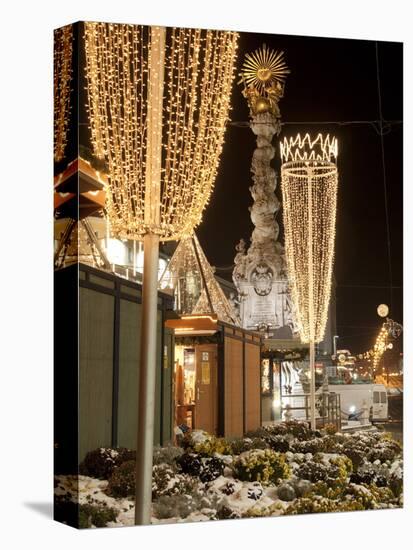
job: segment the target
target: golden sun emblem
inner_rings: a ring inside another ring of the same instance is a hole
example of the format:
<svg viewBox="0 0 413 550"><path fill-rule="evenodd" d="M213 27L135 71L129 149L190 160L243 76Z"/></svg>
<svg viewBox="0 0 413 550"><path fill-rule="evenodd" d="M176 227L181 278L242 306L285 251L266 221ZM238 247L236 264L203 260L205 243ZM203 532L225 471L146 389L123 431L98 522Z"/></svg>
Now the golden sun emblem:
<svg viewBox="0 0 413 550"><path fill-rule="evenodd" d="M250 54L246 54L244 63L240 72L241 79L246 85L255 87L260 93L264 92L267 88L278 82L282 85L290 72L284 60L284 52L271 50L264 43L263 46Z"/></svg>

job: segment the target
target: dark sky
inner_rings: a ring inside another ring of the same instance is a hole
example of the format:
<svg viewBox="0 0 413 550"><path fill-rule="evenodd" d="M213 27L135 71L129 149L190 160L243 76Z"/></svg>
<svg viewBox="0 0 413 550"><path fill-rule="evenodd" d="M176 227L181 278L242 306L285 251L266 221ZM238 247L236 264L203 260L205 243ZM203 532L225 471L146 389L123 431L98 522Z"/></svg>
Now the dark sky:
<svg viewBox="0 0 413 550"><path fill-rule="evenodd" d="M237 69L238 73L245 53L253 51L264 42L273 49L283 49L291 72L287 80L285 95L280 104L283 123L282 132L276 142L276 157L272 164L279 173L280 165L278 139L304 131L331 133L339 139L339 184L335 270L339 347L358 353L364 351L373 344L381 323L376 312L377 305L383 303L392 304L390 317L402 323L402 289L394 287L391 301L385 202L380 135L370 124L354 124L292 125L293 122L375 121L379 119L376 50L376 42L341 39L332 39L241 33ZM226 134L226 140L214 193L197 233L210 263L220 268L233 264L235 245L241 237L248 239L253 228L247 209L253 203L248 189L251 184L250 164L256 138L249 128L230 125ZM402 201L402 124L394 124L384 138L385 166L390 238L392 282L395 287L401 287L403 274L402 257L403 220ZM383 118L388 121L402 120L402 43L378 42L378 50ZM233 88L231 121L244 121L248 120L248 107L236 83ZM232 270L217 270L218 275L229 278ZM279 183L276 192L281 200ZM281 211L277 219L281 223Z"/></svg>
<svg viewBox="0 0 413 550"><path fill-rule="evenodd" d="M245 53L251 52L265 43L273 49L283 49L291 73L287 79L285 96L280 103L283 125L280 138L308 131L330 133L339 139L339 186L335 270L339 348L348 348L355 353L365 351L373 344L381 323L376 313L377 305L384 302L391 305L390 317L402 323L402 251L403 247L402 174L402 148L403 126L394 123L384 137L385 166L391 250L391 269L394 288L391 299L384 188L380 136L371 124L337 125L332 122L363 121L377 121L379 117L376 53L376 43L372 41L333 39L251 33L240 33L237 74L241 67ZM234 257L234 247L241 237L248 240L253 229L248 210L252 203L249 187L252 183L250 171L251 158L255 147L255 136L249 128L230 124L226 132L225 143L214 192L197 233L209 261L218 268L232 266ZM378 50L383 118L388 121L401 121L403 108L402 83L403 49L400 43L378 42ZM79 68L81 100L79 113L81 142L87 145L89 140L87 125L83 71L84 56L82 45L79 49ZM247 122L248 108L236 78L233 84L231 122ZM280 167L278 138L275 142L276 154L273 165L279 173ZM218 270L217 274L231 280L232 269ZM281 200L281 192L279 184L275 193ZM331 124L314 125L309 122L327 122ZM76 106L71 116L77 117ZM280 211L277 218L281 225ZM292 122L304 122L296 126Z"/></svg>

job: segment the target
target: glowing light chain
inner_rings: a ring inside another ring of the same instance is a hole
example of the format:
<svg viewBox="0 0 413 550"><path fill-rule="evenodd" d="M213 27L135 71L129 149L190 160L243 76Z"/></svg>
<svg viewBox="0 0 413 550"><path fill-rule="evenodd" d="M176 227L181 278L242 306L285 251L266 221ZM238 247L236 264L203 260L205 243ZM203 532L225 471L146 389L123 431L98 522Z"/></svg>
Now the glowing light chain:
<svg viewBox="0 0 413 550"><path fill-rule="evenodd" d="M338 155L338 143L336 138L329 135L325 137L320 133L313 140L307 132L303 138L299 134L294 138L285 138L280 144L280 151L282 162L297 162L309 160L331 162L335 161Z"/></svg>
<svg viewBox="0 0 413 550"><path fill-rule="evenodd" d="M285 248L287 267L300 336L303 342L319 342L323 339L327 320L330 299L334 252L338 175L336 165L330 162L320 162L312 160L297 161L283 163L281 170L281 178L283 202L283 217L285 232ZM300 149L308 155L310 151L304 151L303 145L310 147L313 142L309 137L304 143L297 137L289 143L297 143ZM316 139L320 144L322 150L328 147L324 141L332 142L328 135L325 139L319 135ZM291 150L292 158L297 158L296 151Z"/></svg>
<svg viewBox="0 0 413 550"><path fill-rule="evenodd" d="M373 349L373 370L377 369L379 363L382 356L386 350L388 345L387 342L388 333L384 326L383 326L380 331Z"/></svg>
<svg viewBox="0 0 413 550"><path fill-rule="evenodd" d="M391 319L387 319L383 324L376 339L376 341L372 349L362 354L363 359L368 359L372 358L373 370L376 371L380 363L380 361L385 351L393 347L391 340L397 339L400 335L403 329L402 326Z"/></svg>
<svg viewBox="0 0 413 550"><path fill-rule="evenodd" d="M161 41L156 27L97 23L85 23L86 71L89 121L94 154L100 158L105 157L109 166L109 191L107 195L107 210L113 234L119 238L141 239L145 233L152 232L160 235L161 240L174 240L190 234L193 228L201 222L203 210L210 198L218 168L230 106L230 96L233 79L238 36L235 32L207 31L196 29L167 28L164 46L164 72L162 110L161 116L148 112L150 76L151 71L160 71L160 62L152 62L152 53L155 43ZM148 159L148 121L150 116L159 123L150 130L160 139L162 151L157 169L161 170L161 184L157 216L145 216L145 205L155 205L150 196L151 188L145 185Z"/></svg>
<svg viewBox="0 0 413 550"><path fill-rule="evenodd" d="M173 288L175 292L177 310L184 314L206 316L214 312L220 320L239 326L240 322L221 287L215 278L213 269L210 265L195 234L181 240L173 255L169 264L159 282L160 288ZM211 307L205 287L203 277L204 277L213 311L211 311Z"/></svg>
<svg viewBox="0 0 413 550"><path fill-rule="evenodd" d="M57 163L64 158L70 121L71 102L70 101L72 74L72 61L73 37L72 26L68 25L54 31L54 159Z"/></svg>

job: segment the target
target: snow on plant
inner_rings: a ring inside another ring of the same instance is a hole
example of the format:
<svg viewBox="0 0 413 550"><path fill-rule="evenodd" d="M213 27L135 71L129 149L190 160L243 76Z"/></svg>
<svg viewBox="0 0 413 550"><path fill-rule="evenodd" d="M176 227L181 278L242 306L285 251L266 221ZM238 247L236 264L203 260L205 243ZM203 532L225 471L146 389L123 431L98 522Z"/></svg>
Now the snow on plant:
<svg viewBox="0 0 413 550"><path fill-rule="evenodd" d="M260 481L264 484L272 483L277 484L282 479L289 477L291 472L283 454L267 449L255 449L243 453L234 461L233 466L234 476L241 480L248 481Z"/></svg>
<svg viewBox="0 0 413 550"><path fill-rule="evenodd" d="M378 431L355 432L350 434L334 433L333 428L313 432L305 424L294 421L258 429L244 437L230 440L213 436L200 430L187 433L182 440L182 447L155 447L153 465L153 506L152 523L164 523L295 514L399 507L403 505L403 464L400 445ZM101 448L88 454L82 465L83 471L93 471L93 477L59 476L56 482L56 498L65 505L79 501L82 506L82 522L86 525L132 525L134 521L134 477L135 453L126 449L111 449Z"/></svg>

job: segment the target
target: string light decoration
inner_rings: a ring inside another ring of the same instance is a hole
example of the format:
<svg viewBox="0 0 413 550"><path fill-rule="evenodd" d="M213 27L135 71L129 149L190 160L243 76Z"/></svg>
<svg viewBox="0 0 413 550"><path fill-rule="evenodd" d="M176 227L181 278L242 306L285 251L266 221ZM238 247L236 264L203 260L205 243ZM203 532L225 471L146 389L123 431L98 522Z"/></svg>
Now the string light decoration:
<svg viewBox="0 0 413 550"><path fill-rule="evenodd" d="M106 209L114 237L144 241L144 258L139 379L137 445L135 507L135 524L149 524L151 515L156 363L157 292L159 241L177 240L191 234L195 226L200 223L203 210L209 199L217 172L229 110L238 35L232 32L96 23L85 23L85 63L87 87L87 104L94 155L105 159L108 165L108 183Z"/></svg>
<svg viewBox="0 0 413 550"><path fill-rule="evenodd" d="M280 144L281 158L285 160L285 162L314 161L330 162L332 158L337 158L338 154L338 144L337 139L328 135L324 137L322 134L318 134L313 140L307 132L303 138L299 133L295 138L285 139Z"/></svg>
<svg viewBox="0 0 413 550"><path fill-rule="evenodd" d="M163 81L158 83L162 94L162 113L157 118L157 128L149 133L146 122L150 116L149 88L150 74L159 68L151 60L156 33L155 28L134 25L85 23L86 74L88 95L88 108L93 149L96 156L107 160L109 167L109 189L106 207L114 236L118 238L139 239L147 233L157 234L162 241L177 240L191 233L193 228L200 223L204 207L208 203L216 176L230 107L230 96L234 73L238 34L233 32L175 28L166 29L163 57L164 75ZM161 178L159 188L154 189L146 183L152 170L160 170ZM152 166L150 151L158 142L163 152L157 159L158 166ZM159 207L155 206L150 193L159 196ZM149 217L147 210L150 202L153 213Z"/></svg>
<svg viewBox="0 0 413 550"><path fill-rule="evenodd" d="M337 154L337 140L329 136L323 137L320 133L313 141L307 133L303 139L299 136L289 139L285 138L280 147L283 164L281 170L286 259L300 334L302 342L320 342L324 336L330 298L334 251L338 175L335 161Z"/></svg>
<svg viewBox="0 0 413 550"><path fill-rule="evenodd" d="M72 25L70 25L54 30L54 131L54 160L57 162L61 161L64 157L66 147L70 117L71 104L70 100L72 77L72 66L73 34Z"/></svg>
<svg viewBox="0 0 413 550"><path fill-rule="evenodd" d="M372 360L373 368L373 372L376 371L380 363L382 356L387 349L391 349L393 346L392 341L399 337L403 329L402 325L387 317L380 330L373 348L361 355L362 358Z"/></svg>
<svg viewBox="0 0 413 550"><path fill-rule="evenodd" d="M315 344L323 339L327 320L330 298L334 252L338 177L336 162L337 152L336 138L324 137L320 134L313 140L307 133L302 139L299 134L296 138L284 139L280 146L281 156L283 163L281 169L281 180L283 203L283 217L285 232L285 250L288 275L291 282L292 297L301 341L309 343L310 367L310 416L312 429L316 429L315 384Z"/></svg>
<svg viewBox="0 0 413 550"><path fill-rule="evenodd" d="M191 315L196 314L216 314L219 320L235 325L240 327L240 321L237 315L214 275L214 271L207 259L196 235L194 234L181 240L159 282L160 288L174 288L176 308L179 313Z"/></svg>
<svg viewBox="0 0 413 550"><path fill-rule="evenodd" d="M387 340L388 332L383 325L377 337L373 350L373 371L376 370L380 362L382 356L386 350L388 345Z"/></svg>

